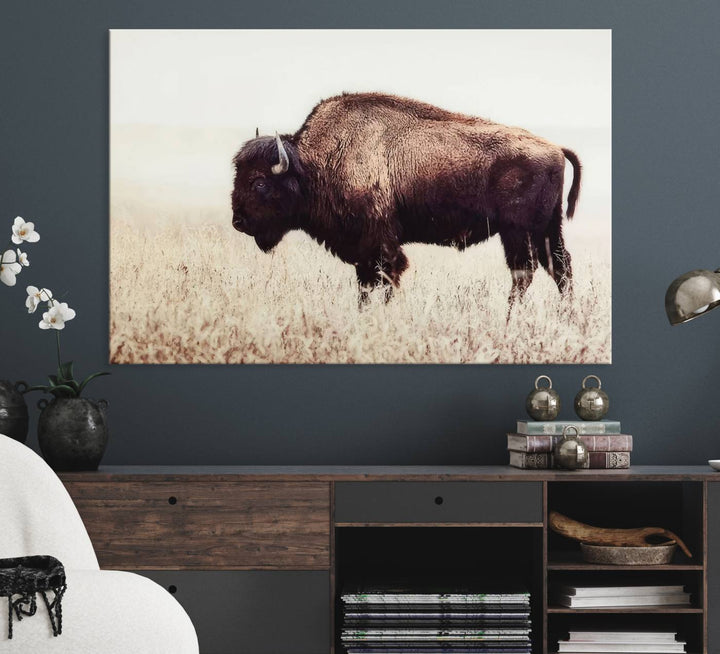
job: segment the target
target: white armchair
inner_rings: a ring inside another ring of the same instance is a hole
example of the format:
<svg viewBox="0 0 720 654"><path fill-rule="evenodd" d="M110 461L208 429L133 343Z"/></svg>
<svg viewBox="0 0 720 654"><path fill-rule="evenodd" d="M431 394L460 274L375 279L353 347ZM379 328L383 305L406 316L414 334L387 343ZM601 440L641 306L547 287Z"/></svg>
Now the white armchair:
<svg viewBox="0 0 720 654"><path fill-rule="evenodd" d="M198 641L193 625L184 610L165 589L144 577L126 572L100 570L92 545L78 512L60 480L41 458L23 445L0 434L0 559L32 555L52 555L64 564L67 578L67 590L62 601L63 627L61 636L53 637L50 621L41 601L36 615L13 623L13 638L8 640L8 611L6 598L0 598L0 654L198 654Z"/></svg>

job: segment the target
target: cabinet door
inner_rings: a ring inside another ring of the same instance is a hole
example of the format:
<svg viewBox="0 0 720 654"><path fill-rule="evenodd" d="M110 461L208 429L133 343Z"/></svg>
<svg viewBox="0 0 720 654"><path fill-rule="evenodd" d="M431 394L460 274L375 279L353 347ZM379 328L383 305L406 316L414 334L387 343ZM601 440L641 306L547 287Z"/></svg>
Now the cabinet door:
<svg viewBox="0 0 720 654"><path fill-rule="evenodd" d="M330 492L328 483L280 482L195 482L190 476L186 482L170 482L151 480L70 482L65 484L83 519L102 567L109 569L254 569L327 570L329 565L330 519Z"/></svg>
<svg viewBox="0 0 720 654"><path fill-rule="evenodd" d="M707 482L707 526L708 530L707 537L707 595L708 605L707 609L708 641L707 652L714 654L720 652L720 482Z"/></svg>
<svg viewBox="0 0 720 654"><path fill-rule="evenodd" d="M330 651L330 581L328 572L308 571L155 571L143 570L138 572L162 585L171 592L188 613L197 631L201 654L277 654L282 652L296 654L324 654Z"/></svg>

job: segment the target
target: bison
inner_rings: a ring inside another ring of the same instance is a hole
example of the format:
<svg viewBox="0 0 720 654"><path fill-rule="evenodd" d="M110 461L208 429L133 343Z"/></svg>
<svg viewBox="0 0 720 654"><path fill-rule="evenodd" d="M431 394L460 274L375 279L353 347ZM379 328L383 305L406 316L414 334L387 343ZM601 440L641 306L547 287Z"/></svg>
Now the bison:
<svg viewBox="0 0 720 654"><path fill-rule="evenodd" d="M504 126L486 119L455 113L415 100L375 93L342 94L319 102L295 134L257 137L245 143L234 157L235 177L232 195L233 225L237 230L253 237L261 250L269 253L290 230L301 229L345 262L354 266L363 299L371 286L382 285L389 296L409 264L401 246L407 243L435 244L463 249L499 233L512 279L510 305L525 293L539 264L552 276L562 295L571 292L571 261L562 236L564 167L566 157L573 166L573 180L568 194L567 217L572 218L579 195L581 168L577 154L520 128Z"/></svg>

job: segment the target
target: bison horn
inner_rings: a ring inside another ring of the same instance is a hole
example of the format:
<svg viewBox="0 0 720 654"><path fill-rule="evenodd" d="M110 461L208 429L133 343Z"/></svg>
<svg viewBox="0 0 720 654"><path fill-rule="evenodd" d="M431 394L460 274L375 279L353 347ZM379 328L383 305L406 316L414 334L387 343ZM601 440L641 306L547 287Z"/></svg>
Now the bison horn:
<svg viewBox="0 0 720 654"><path fill-rule="evenodd" d="M276 141L278 149L279 161L278 163L272 166L272 173L277 175L282 174L287 172L289 168L289 158L281 139L276 132Z"/></svg>
<svg viewBox="0 0 720 654"><path fill-rule="evenodd" d="M258 138L259 136L259 127L256 127L256 132L255 137Z"/></svg>

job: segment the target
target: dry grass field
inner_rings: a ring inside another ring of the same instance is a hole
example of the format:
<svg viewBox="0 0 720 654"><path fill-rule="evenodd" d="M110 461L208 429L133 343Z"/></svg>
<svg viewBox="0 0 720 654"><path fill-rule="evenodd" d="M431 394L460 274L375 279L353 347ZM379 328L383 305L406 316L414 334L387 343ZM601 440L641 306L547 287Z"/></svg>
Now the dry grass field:
<svg viewBox="0 0 720 654"><path fill-rule="evenodd" d="M126 212L114 207L111 234L111 310L110 355L112 363L610 363L611 351L611 286L610 261L607 236L600 239L576 227L579 218L569 225L567 239L575 275L575 294L572 301L562 300L546 272L539 270L524 301L515 307L506 325L507 298L511 280L498 237L461 253L449 248L418 245L405 246L411 264L391 302L385 305L379 291L372 294L369 305L359 310L354 269L338 260L304 234L292 232L270 255L261 252L250 237L234 232L224 214L199 221L139 220L137 211L125 220Z"/></svg>

